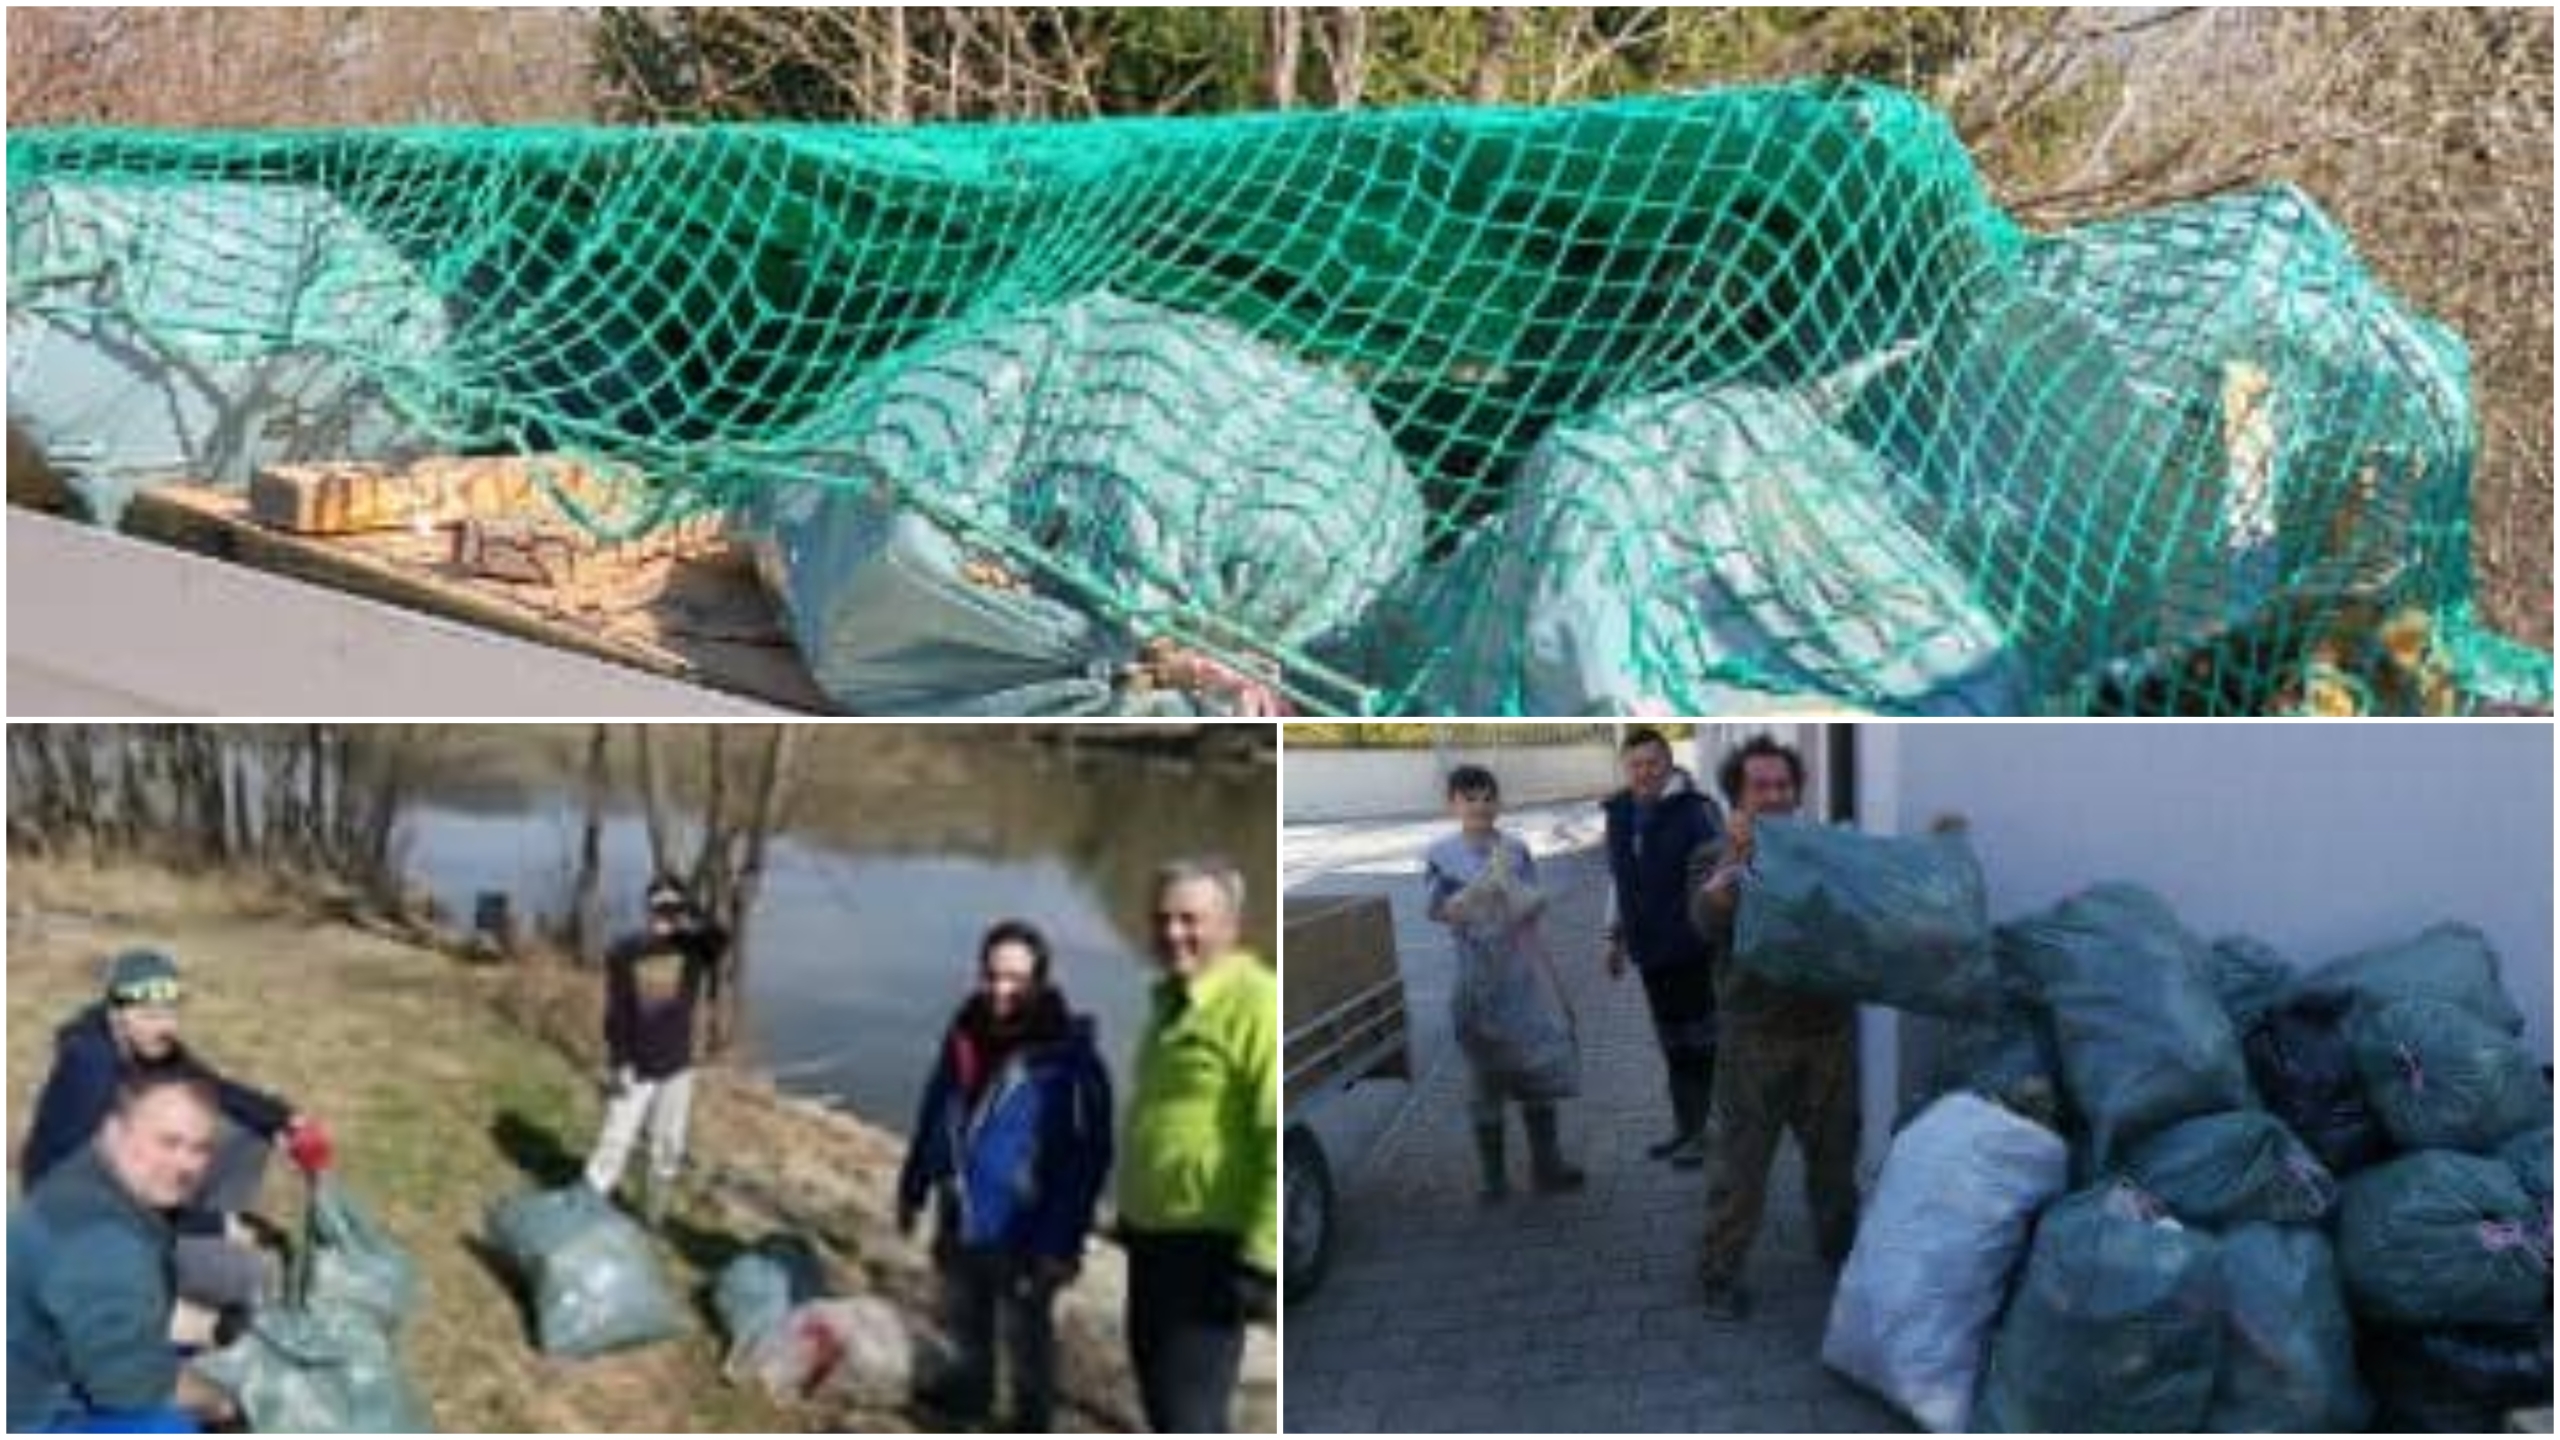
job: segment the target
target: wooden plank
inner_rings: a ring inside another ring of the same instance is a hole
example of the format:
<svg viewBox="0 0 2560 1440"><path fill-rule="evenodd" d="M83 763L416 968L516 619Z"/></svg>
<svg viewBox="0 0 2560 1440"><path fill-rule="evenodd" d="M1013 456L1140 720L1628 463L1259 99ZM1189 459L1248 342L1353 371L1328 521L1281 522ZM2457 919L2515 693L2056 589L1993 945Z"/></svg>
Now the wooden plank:
<svg viewBox="0 0 2560 1440"><path fill-rule="evenodd" d="M460 717L496 715L569 719L774 716L768 706L555 648L534 646L478 628L132 539L113 532L24 510L8 513L9 710L15 717Z"/></svg>
<svg viewBox="0 0 2560 1440"><path fill-rule="evenodd" d="M248 492L248 514L262 524L307 535L345 535L375 531L448 525L471 518L516 515L552 508L544 480L582 507L609 507L617 497L614 488L575 462L511 456L431 457L400 466L354 461L269 466L254 474Z"/></svg>
<svg viewBox="0 0 2560 1440"><path fill-rule="evenodd" d="M333 537L303 536L257 524L244 497L193 486L169 486L137 496L125 515L125 529L134 535L413 611L454 619L484 630L792 709L817 712L831 708L792 646L775 608L740 547L714 529L696 528L628 546L596 546L577 536L580 554L552 578L499 582L455 565L451 531L402 529Z"/></svg>

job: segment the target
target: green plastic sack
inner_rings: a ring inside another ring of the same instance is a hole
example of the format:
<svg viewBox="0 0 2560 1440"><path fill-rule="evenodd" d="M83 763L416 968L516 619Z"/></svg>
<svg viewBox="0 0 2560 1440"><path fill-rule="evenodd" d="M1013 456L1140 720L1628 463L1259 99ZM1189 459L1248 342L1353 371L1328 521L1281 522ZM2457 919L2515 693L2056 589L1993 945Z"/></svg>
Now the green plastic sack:
<svg viewBox="0 0 2560 1440"><path fill-rule="evenodd" d="M2067 1133L2080 1125L2062 1090L2060 1061L2045 1014L2032 1007L2012 1003L1990 1018L1948 1021L1941 1033L1927 1093L1932 1098L1959 1091L1982 1096L2057 1133Z"/></svg>
<svg viewBox="0 0 2560 1440"><path fill-rule="evenodd" d="M2500 1155L2511 1166L2525 1191L2542 1205L2547 1221L2553 1189L2553 1129L2548 1123L2541 1128L2518 1135L2501 1148Z"/></svg>
<svg viewBox="0 0 2560 1440"><path fill-rule="evenodd" d="M262 1434L434 1434L430 1413L405 1376L389 1332L364 1310L344 1308L312 1310L276 1306L258 1313L240 1340L195 1362L204 1378L233 1396L251 1430Z"/></svg>
<svg viewBox="0 0 2560 1440"><path fill-rule="evenodd" d="M2378 1005L2359 1004L2349 1020L2349 1036L2366 1096L2394 1140L2404 1149L2448 1149L2485 1154L2524 1130L2550 1123L2553 1096L2536 1058L2517 1041L2455 1004L2419 999L2404 999Z"/></svg>
<svg viewBox="0 0 2560 1440"><path fill-rule="evenodd" d="M304 1297L311 1309L352 1308L372 1317L395 1333L415 1312L420 1301L416 1266L333 1176L325 1172L317 1179L308 1213L305 1246L309 1258Z"/></svg>
<svg viewBox="0 0 2560 1440"><path fill-rule="evenodd" d="M2540 1320L2548 1314L2550 1266L2547 1235L2540 1233L2537 1210L2506 1161L2427 1150L2358 1173L2343 1185L2337 1230L2338 1253L2351 1304L2359 1317L2389 1324L2421 1326L2522 1324Z"/></svg>
<svg viewBox="0 0 2560 1440"><path fill-rule="evenodd" d="M2130 1185L2109 1182L2058 1201L2041 1219L2023 1277L1996 1332L1973 1420L1975 1430L2008 1433L2197 1430L2206 1416L2222 1354L2224 1304L2214 1238L2169 1220L2155 1200Z"/></svg>
<svg viewBox="0 0 2560 1440"><path fill-rule="evenodd" d="M2226 1303L2223 1360L2203 1429L2218 1433L2361 1431L2372 1414L2372 1398L2360 1380L2356 1364L2355 1335L2330 1241L2319 1229L2250 1223L2223 1235L2219 1257Z"/></svg>
<svg viewBox="0 0 2560 1440"><path fill-rule="evenodd" d="M1734 958L1744 969L1780 985L1835 998L1933 1014L1987 1016L1997 1012L2004 998L1991 944L1982 874L1968 843L1961 836L1878 837L1846 829L1782 820L1766 820L1757 825L1752 875L1744 888L1736 925Z"/></svg>
<svg viewBox="0 0 2560 1440"><path fill-rule="evenodd" d="M713 1307L729 1343L723 1372L734 1379L744 1355L782 1328L794 1307L817 1296L822 1291L822 1266L805 1241L785 1236L770 1238L729 1261L718 1274L713 1287Z"/></svg>
<svg viewBox="0 0 2560 1440"><path fill-rule="evenodd" d="M2288 995L2294 980L2294 968L2282 954L2264 942L2246 935L2229 935L2214 940L2210 948L2216 993L2236 1032L2244 1035Z"/></svg>
<svg viewBox="0 0 2560 1440"><path fill-rule="evenodd" d="M2159 897L2137 886L2109 883L2089 890L2039 914L2011 922L2004 956L2029 978L2051 1018L2072 1103L2090 1125L2094 1161L2101 1170L2113 1164L2130 1145L2186 1118L2245 1108L2253 1101L2238 1039L2214 991L2209 953Z"/></svg>
<svg viewBox="0 0 2560 1440"><path fill-rule="evenodd" d="M545 1354L581 1358L673 1338L686 1329L680 1308L664 1281L648 1236L637 1224L581 1183L554 1190L531 1193L493 1204L487 1217L487 1236L523 1281L532 1306L536 1343Z"/></svg>
<svg viewBox="0 0 2560 1440"><path fill-rule="evenodd" d="M2282 1122L2264 1111L2236 1111L2182 1122L2131 1147L2125 1170L2186 1222L2218 1230L2240 1223L2313 1224L2325 1217L2335 1204L2338 1183Z"/></svg>
<svg viewBox="0 0 2560 1440"><path fill-rule="evenodd" d="M2330 962L2298 980L2295 993L2341 991L2373 1004L2400 999L2431 999L2457 1004L2511 1036L2524 1033L2525 1019L2501 981L2499 958L2483 932L2467 924L2448 922L2435 925L2408 940L2369 949Z"/></svg>

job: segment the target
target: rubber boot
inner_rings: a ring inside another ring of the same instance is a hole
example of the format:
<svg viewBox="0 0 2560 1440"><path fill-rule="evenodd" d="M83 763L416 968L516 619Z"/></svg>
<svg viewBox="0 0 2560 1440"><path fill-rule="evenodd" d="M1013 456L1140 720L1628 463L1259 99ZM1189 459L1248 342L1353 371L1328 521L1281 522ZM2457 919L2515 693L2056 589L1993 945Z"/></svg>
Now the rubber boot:
<svg viewBox="0 0 2560 1440"><path fill-rule="evenodd" d="M1704 1164L1712 1081L1700 1073L1685 1070L1673 1073L1671 1085L1675 1117L1681 1139L1663 1156L1676 1168L1687 1169L1701 1168Z"/></svg>
<svg viewBox="0 0 2560 1440"><path fill-rule="evenodd" d="M1560 1151L1557 1114L1553 1104L1523 1105L1524 1124L1530 1144L1533 1183L1541 1192L1578 1191L1585 1183L1585 1173L1564 1161Z"/></svg>
<svg viewBox="0 0 2560 1440"><path fill-rule="evenodd" d="M1508 1195L1504 1129L1501 1121L1497 1120L1489 1124L1481 1123L1475 1127L1475 1137L1480 1169L1479 1199L1486 1203L1498 1202Z"/></svg>

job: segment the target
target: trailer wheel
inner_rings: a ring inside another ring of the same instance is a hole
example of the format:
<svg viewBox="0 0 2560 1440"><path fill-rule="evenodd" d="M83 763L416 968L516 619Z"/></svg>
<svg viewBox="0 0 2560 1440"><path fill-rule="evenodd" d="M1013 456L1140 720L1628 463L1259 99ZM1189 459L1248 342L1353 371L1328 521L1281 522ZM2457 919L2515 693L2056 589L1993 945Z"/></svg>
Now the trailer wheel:
<svg viewBox="0 0 2560 1440"><path fill-rule="evenodd" d="M1284 1143L1283 1210L1283 1258L1286 1295L1293 1301L1313 1293L1322 1281L1330 1258L1333 1236L1334 1188L1328 1161L1316 1136L1302 1125L1288 1130Z"/></svg>

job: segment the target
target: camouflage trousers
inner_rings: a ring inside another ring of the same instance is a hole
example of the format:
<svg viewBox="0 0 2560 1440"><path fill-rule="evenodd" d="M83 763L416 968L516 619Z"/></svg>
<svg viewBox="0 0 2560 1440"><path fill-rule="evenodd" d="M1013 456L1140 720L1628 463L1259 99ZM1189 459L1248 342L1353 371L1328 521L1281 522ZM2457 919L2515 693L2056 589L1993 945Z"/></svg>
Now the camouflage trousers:
<svg viewBox="0 0 2560 1440"><path fill-rule="evenodd" d="M1714 1079L1706 1216L1699 1267L1701 1281L1714 1288L1738 1281L1765 1210L1768 1179L1782 1130L1794 1133L1801 1152L1816 1244L1823 1259L1835 1263L1846 1255L1854 1238L1857 1215L1855 1161L1859 1142L1854 1029L1799 1035L1769 1035L1728 1016Z"/></svg>

